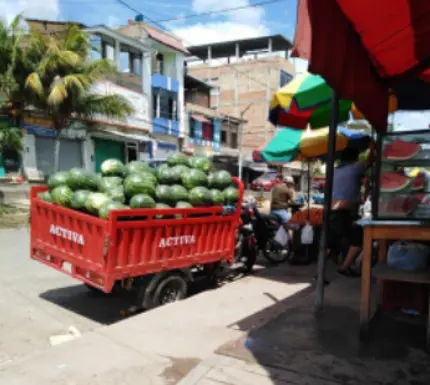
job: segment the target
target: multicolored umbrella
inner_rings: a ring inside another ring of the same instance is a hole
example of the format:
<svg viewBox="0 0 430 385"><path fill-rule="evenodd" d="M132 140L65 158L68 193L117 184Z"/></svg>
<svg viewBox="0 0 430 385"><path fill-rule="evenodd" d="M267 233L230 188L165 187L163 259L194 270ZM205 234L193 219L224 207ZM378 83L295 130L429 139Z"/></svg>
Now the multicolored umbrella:
<svg viewBox="0 0 430 385"><path fill-rule="evenodd" d="M306 72L295 77L291 82L287 84L275 93L270 104L269 121L276 126L283 126L304 129L309 125L313 128L321 128L329 125L331 110L332 89L321 76L311 74ZM364 119L364 116L351 101L341 99L339 103L339 112L338 121L343 122L349 120L351 111L353 119ZM394 95L390 96L389 113L397 109L397 100Z"/></svg>
<svg viewBox="0 0 430 385"><path fill-rule="evenodd" d="M327 153L329 127L313 130L299 130L291 128L281 128L272 139L261 148L253 152L253 157L254 161L274 163L287 163L296 160L323 158ZM338 127L336 145L336 152L340 152L348 148L357 148L360 152L365 150L369 146L371 139L369 136L359 131L349 129L342 127Z"/></svg>

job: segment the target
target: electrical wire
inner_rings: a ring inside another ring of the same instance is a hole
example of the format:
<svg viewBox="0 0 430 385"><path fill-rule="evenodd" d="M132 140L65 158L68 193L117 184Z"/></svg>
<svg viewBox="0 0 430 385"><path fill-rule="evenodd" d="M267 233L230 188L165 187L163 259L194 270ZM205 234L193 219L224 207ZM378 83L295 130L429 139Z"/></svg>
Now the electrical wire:
<svg viewBox="0 0 430 385"><path fill-rule="evenodd" d="M188 14L182 16L178 16L174 18L158 20L157 21L161 23L166 22L178 21L187 19L203 17L210 16L223 13L232 12L245 9L257 7L261 7L265 5L268 5L286 1L287 0L267 0L264 1L247 5L235 7L230 7L212 11L196 13Z"/></svg>

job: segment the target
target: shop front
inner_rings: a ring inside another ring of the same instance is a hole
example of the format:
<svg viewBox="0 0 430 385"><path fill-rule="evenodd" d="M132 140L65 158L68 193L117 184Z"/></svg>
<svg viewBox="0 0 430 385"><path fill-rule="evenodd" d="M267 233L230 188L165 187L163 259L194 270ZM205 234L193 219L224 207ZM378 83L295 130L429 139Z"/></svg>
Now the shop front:
<svg viewBox="0 0 430 385"><path fill-rule="evenodd" d="M55 138L56 133L49 118L31 116L24 119L23 152L23 163L24 169L36 169L44 175L51 175L54 171ZM78 124L71 124L69 127L62 130L60 136L60 147L59 170L67 170L73 167L85 167L84 156L84 144L87 133L84 127Z"/></svg>

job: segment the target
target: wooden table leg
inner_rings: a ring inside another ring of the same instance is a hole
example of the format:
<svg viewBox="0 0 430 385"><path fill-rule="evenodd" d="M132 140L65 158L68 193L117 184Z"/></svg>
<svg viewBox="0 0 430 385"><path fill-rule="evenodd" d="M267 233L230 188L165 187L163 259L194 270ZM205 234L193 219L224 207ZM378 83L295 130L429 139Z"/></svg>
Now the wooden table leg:
<svg viewBox="0 0 430 385"><path fill-rule="evenodd" d="M370 317L371 274L372 241L373 243L371 229L369 228L364 228L363 251L363 256L361 278L361 289L360 312L360 338L364 338L368 331L368 325Z"/></svg>
<svg viewBox="0 0 430 385"><path fill-rule="evenodd" d="M378 241L379 246L378 247L378 263L381 264L386 264L387 259L388 245L388 240L384 239ZM378 279L377 282L376 286L377 298L377 303L378 307L382 304L383 286L384 281Z"/></svg>
<svg viewBox="0 0 430 385"><path fill-rule="evenodd" d="M427 332L426 339L426 343L427 351L430 352L430 293L429 296L429 307L427 319L427 327L426 334Z"/></svg>

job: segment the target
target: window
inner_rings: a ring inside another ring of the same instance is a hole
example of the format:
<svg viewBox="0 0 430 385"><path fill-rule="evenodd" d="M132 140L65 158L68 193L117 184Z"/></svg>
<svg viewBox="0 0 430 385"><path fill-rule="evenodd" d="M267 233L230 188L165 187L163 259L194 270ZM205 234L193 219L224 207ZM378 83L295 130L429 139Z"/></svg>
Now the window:
<svg viewBox="0 0 430 385"><path fill-rule="evenodd" d="M231 133L231 143L230 147L234 149L238 148L238 134L236 132L232 132L234 133Z"/></svg>
<svg viewBox="0 0 430 385"><path fill-rule="evenodd" d="M178 120L177 109L177 93L170 91L158 88L153 88L153 118L162 118L170 120Z"/></svg>
<svg viewBox="0 0 430 385"><path fill-rule="evenodd" d="M141 76L142 65L142 61L140 55L132 54L132 72L136 75Z"/></svg>
<svg viewBox="0 0 430 385"><path fill-rule="evenodd" d="M102 54L103 58L110 59L108 60L115 61L115 55L114 50L115 52L113 45L111 45L105 42L103 42L102 45Z"/></svg>
<svg viewBox="0 0 430 385"><path fill-rule="evenodd" d="M213 123L211 122L207 123L203 123L202 128L202 139L208 141L213 141Z"/></svg>
<svg viewBox="0 0 430 385"><path fill-rule="evenodd" d="M126 146L126 161L129 162L137 160L138 151L137 150L137 144L135 143L127 143Z"/></svg>
<svg viewBox="0 0 430 385"><path fill-rule="evenodd" d="M287 72L282 70L280 72L280 87L282 87L290 82L293 78L293 76Z"/></svg>
<svg viewBox="0 0 430 385"><path fill-rule="evenodd" d="M221 132L221 144L227 144L227 132L223 130Z"/></svg>
<svg viewBox="0 0 430 385"><path fill-rule="evenodd" d="M130 71L130 57L129 52L121 51L120 54L120 72L127 73L131 72Z"/></svg>
<svg viewBox="0 0 430 385"><path fill-rule="evenodd" d="M164 75L164 56L160 53L159 52L156 56L156 73L158 73Z"/></svg>
<svg viewBox="0 0 430 385"><path fill-rule="evenodd" d="M102 44L101 37L96 35L91 35L89 39L90 47L90 59L93 61L102 59Z"/></svg>
<svg viewBox="0 0 430 385"><path fill-rule="evenodd" d="M190 138L194 138L195 136L195 128L196 123L195 119L194 119L190 117L189 120L189 136Z"/></svg>

